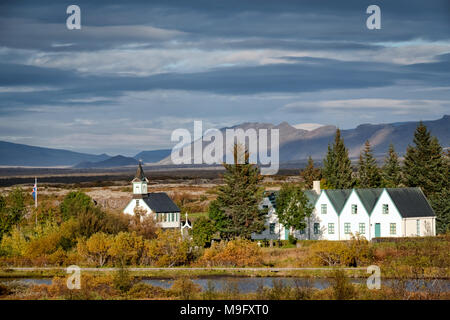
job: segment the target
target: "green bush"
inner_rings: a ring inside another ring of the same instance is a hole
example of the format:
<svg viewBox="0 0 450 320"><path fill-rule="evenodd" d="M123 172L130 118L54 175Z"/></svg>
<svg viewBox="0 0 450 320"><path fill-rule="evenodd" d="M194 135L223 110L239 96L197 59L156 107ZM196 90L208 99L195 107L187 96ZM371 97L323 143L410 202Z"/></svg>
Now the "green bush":
<svg viewBox="0 0 450 320"><path fill-rule="evenodd" d="M347 277L346 276L344 271L340 270L335 270L333 274L333 276L331 280L331 285L334 299L339 300L346 300L353 299L355 296L356 292L354 286L349 282Z"/></svg>
<svg viewBox="0 0 450 320"><path fill-rule="evenodd" d="M114 288L124 293L129 291L133 286L133 279L130 274L130 273L127 269L122 266L116 271L116 272L113 277L113 284Z"/></svg>

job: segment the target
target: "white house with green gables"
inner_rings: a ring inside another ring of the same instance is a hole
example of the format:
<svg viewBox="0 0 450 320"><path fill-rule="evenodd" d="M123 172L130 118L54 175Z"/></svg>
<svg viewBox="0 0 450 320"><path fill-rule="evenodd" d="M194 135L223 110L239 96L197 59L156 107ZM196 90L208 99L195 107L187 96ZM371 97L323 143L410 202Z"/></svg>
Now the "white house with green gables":
<svg viewBox="0 0 450 320"><path fill-rule="evenodd" d="M291 232L297 239L326 240L348 240L354 235L359 234L369 240L379 237L395 237L432 236L436 235L436 216L434 212L420 188L382 188L360 189L334 189L320 190L320 181L315 181L313 190L306 190L305 194L314 207L311 217L307 218L307 227L303 230L289 230L279 223L276 213L276 202L277 192L269 192L263 200L260 207L269 209L266 221L266 230L259 234L253 234L252 238L256 240L261 239L286 240Z"/></svg>

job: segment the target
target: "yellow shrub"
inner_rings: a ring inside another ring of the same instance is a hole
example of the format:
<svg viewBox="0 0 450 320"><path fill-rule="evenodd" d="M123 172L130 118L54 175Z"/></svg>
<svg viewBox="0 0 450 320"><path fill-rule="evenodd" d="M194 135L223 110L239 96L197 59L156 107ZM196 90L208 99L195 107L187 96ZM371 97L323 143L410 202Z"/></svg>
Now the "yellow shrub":
<svg viewBox="0 0 450 320"><path fill-rule="evenodd" d="M253 266L261 265L262 261L262 252L257 244L248 240L243 240L239 239L227 242L215 243L209 248L205 250L203 255L199 260L199 265L214 266L230 266L234 267Z"/></svg>

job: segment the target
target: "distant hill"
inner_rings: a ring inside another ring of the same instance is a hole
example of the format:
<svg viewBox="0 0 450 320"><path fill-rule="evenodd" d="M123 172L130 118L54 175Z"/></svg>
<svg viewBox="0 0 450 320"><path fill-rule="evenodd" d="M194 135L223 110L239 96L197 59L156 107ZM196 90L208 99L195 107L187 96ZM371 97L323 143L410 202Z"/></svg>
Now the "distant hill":
<svg viewBox="0 0 450 320"><path fill-rule="evenodd" d="M171 154L171 149L160 149L162 150L143 151L135 155L134 158L137 160L141 160L145 163L157 163Z"/></svg>
<svg viewBox="0 0 450 320"><path fill-rule="evenodd" d="M73 167L76 168L101 168L120 167L124 166L137 165L139 161L135 159L130 157L126 157L121 155L118 155L102 161L96 162L82 162Z"/></svg>
<svg viewBox="0 0 450 320"><path fill-rule="evenodd" d="M44 167L59 166L71 166L84 161L90 161L95 162L104 160L110 157L106 154L95 155L91 154L75 152L66 150L32 146L2 141L0 141L0 165L17 166L40 166Z"/></svg>
<svg viewBox="0 0 450 320"><path fill-rule="evenodd" d="M246 130L250 128L258 129L279 129L280 142L279 146L280 158L280 163L302 163L310 156L314 159L320 161L323 159L327 151L328 144L333 142L336 129L336 127L328 125L319 127L313 130L307 130L296 128L285 122L283 122L278 125L267 123L244 123L230 128L239 128ZM345 144L349 150L349 154L352 159L357 159L362 148L366 140L369 140L372 146L374 154L378 159L382 158L386 153L390 143L394 144L395 149L400 155L404 155L408 144L413 144L413 135L419 121L415 122L406 122L386 124L362 124L353 129L341 130L341 134L344 140ZM423 122L444 148L450 147L450 116L444 115L441 119ZM170 155L158 163L167 165L172 163ZM227 127L220 130L224 133ZM204 147L209 143L203 142ZM192 144L190 149L193 150Z"/></svg>

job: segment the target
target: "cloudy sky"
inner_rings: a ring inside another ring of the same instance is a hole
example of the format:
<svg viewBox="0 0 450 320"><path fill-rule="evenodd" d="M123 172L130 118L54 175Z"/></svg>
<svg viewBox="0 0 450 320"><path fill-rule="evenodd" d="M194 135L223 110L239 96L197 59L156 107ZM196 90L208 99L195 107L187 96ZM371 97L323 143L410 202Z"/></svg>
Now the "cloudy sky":
<svg viewBox="0 0 450 320"><path fill-rule="evenodd" d="M450 113L450 1L438 1L335 1L240 0L118 1L24 1L18 0L0 3L0 140L86 152L133 155L140 151L171 147L170 134L176 128L193 129L193 120L203 120L205 128L231 126L242 122L299 123L331 124L344 128L352 128L362 123L383 123L387 122L436 119ZM369 30L366 26L366 7L375 3L381 7L381 30ZM68 30L66 26L66 8L74 3L81 8L81 30Z"/></svg>

